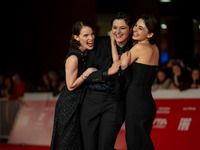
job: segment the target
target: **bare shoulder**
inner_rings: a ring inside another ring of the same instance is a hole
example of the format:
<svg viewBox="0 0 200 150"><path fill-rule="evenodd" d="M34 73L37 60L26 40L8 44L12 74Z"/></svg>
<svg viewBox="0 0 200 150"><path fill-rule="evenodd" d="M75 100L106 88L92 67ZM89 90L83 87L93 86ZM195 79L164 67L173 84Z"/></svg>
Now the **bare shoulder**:
<svg viewBox="0 0 200 150"><path fill-rule="evenodd" d="M133 48L134 49L141 49L143 46L143 44L138 43L134 45Z"/></svg>
<svg viewBox="0 0 200 150"><path fill-rule="evenodd" d="M138 43L134 45L130 50L130 52L136 52L141 50L142 49L143 49L142 45Z"/></svg>
<svg viewBox="0 0 200 150"><path fill-rule="evenodd" d="M66 72L70 72L76 70L78 65L78 58L74 55L72 55L68 57L65 63L65 67L66 69L67 67Z"/></svg>
<svg viewBox="0 0 200 150"><path fill-rule="evenodd" d="M73 55L72 55L68 57L66 61L66 63L75 64L79 61L78 60L77 56Z"/></svg>
<svg viewBox="0 0 200 150"><path fill-rule="evenodd" d="M144 53L151 52L151 47L149 45L141 43L137 43L137 44L133 46L133 51L140 53Z"/></svg>

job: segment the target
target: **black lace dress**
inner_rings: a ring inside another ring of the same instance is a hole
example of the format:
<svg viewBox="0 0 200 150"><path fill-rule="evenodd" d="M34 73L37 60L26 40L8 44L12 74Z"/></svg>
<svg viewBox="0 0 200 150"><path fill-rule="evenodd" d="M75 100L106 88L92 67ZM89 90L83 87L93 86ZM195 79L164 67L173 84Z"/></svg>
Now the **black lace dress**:
<svg viewBox="0 0 200 150"><path fill-rule="evenodd" d="M50 149L53 150L83 150L83 142L81 133L80 122L80 105L83 89L83 85L79 87L73 91L68 90L66 85L65 84L60 94L56 104L55 111L54 121L53 132L51 141L51 145ZM66 61L69 56L73 55L77 56L78 60L78 77L83 73L85 69L85 65L84 56L82 52L78 49L77 49L70 47L66 59Z"/></svg>

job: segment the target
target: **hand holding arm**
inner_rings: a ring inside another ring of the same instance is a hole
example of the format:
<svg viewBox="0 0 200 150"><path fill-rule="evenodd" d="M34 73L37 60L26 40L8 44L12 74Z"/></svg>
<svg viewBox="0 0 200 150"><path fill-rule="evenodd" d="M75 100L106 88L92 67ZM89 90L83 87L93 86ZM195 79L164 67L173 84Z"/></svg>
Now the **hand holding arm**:
<svg viewBox="0 0 200 150"><path fill-rule="evenodd" d="M68 89L68 90L72 91L78 87L84 82L88 75L97 70L94 68L88 68L81 76L77 77L78 71L78 58L75 56L73 55L67 58L69 59L66 60L65 67L66 81L66 85Z"/></svg>
<svg viewBox="0 0 200 150"><path fill-rule="evenodd" d="M84 80L93 72L98 70L97 69L92 67L91 67L89 68L85 71L83 73L81 76Z"/></svg>

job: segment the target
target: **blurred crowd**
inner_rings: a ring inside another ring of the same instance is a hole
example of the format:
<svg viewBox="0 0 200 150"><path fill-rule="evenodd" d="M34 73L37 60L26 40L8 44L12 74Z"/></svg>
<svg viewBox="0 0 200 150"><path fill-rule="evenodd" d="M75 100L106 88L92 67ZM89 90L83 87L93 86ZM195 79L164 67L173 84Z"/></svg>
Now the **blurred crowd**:
<svg viewBox="0 0 200 150"><path fill-rule="evenodd" d="M9 99L10 100L14 100L21 99L21 98L25 92L52 92L54 96L55 96L60 93L61 90L64 84L64 79L62 75L60 75L58 71L53 70L49 70L49 71L41 73L41 76L37 83L33 84L29 84L29 82L28 81L24 79L24 77L21 73L17 72L7 75L6 73L0 73L0 97L5 97Z"/></svg>
<svg viewBox="0 0 200 150"><path fill-rule="evenodd" d="M30 84L25 80L24 79L23 75L17 72L14 73L10 75L6 75L5 73L0 73L0 97L5 97L9 99L10 100L16 100L21 98L25 92L52 92L54 96L58 95L60 92L65 82L64 80L64 76L62 75L57 71L53 70L50 70L46 72L42 72L40 78L36 84L34 84L34 87L30 87ZM152 87L152 91L155 91L161 89L178 89L182 91L193 88L200 88L200 70L199 66L193 67L192 68L185 65L183 61L180 59L170 59L167 63L160 65L159 68L156 79L155 80Z"/></svg>
<svg viewBox="0 0 200 150"><path fill-rule="evenodd" d="M152 91L154 91L160 89L178 89L181 91L186 90L192 88L200 88L200 69L198 65L191 67L185 65L182 59L170 59L167 63L159 66L159 68L156 79L155 80L152 87Z"/></svg>

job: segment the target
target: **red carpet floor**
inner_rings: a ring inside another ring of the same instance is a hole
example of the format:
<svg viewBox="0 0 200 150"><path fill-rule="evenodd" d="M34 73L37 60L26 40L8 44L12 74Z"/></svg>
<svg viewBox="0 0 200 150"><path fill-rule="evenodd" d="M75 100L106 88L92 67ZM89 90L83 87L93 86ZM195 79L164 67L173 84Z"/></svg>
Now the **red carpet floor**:
<svg viewBox="0 0 200 150"><path fill-rule="evenodd" d="M48 146L35 146L25 145L21 145L7 144L0 144L0 150L48 150L51 148ZM120 150L125 150L123 149L117 149Z"/></svg>

